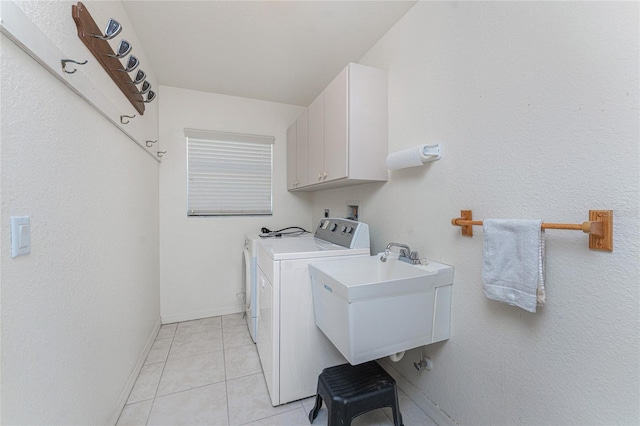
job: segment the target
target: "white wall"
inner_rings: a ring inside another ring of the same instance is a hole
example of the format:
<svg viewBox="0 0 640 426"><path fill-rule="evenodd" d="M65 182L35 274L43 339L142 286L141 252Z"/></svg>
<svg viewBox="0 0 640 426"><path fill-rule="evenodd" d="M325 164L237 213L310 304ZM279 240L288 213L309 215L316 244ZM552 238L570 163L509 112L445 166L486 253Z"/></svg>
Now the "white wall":
<svg viewBox="0 0 640 426"><path fill-rule="evenodd" d="M160 167L160 215L161 305L162 322L166 323L242 311L241 299L235 294L244 291L242 254L245 232L258 233L263 225L273 230L289 226L300 226L310 230L311 222L311 205L308 194L293 194L286 191L286 129L302 111L302 107L161 86L160 92L160 143L167 152ZM186 196L187 181L185 128L274 136L273 216L187 217Z"/></svg>
<svg viewBox="0 0 640 426"><path fill-rule="evenodd" d="M2 35L1 44L1 212L2 326L2 424L106 424L117 419L144 355L145 345L159 325L158 163L88 105ZM73 58L85 57L89 53L77 37L71 14L71 2L31 2L22 6L34 22L65 52ZM32 232L31 254L11 259L9 217L13 215L30 215ZM119 19L129 30L119 2L93 7L89 2L91 12L100 10ZM99 89L118 90L99 67L89 73ZM129 33L129 37L141 56L142 50Z"/></svg>
<svg viewBox="0 0 640 426"><path fill-rule="evenodd" d="M313 218L318 221L324 208L346 211L346 201L361 200L361 220L370 223L374 250L381 251L389 241L405 242L425 256L455 266L451 340L424 348L436 365L431 372L416 372L412 364L420 358L417 350L410 351L396 368L429 399L459 424L637 424L640 419L639 342L639 187L638 2L420 2L360 61L389 71L389 152L422 143L443 142L443 159L420 168L390 172L389 182L319 192L313 195ZM547 231L547 305L534 314L484 298L481 281L482 229L476 228L472 240L461 236L460 229L449 224L461 209L473 209L474 218L536 218L548 221L577 223L588 220L588 209L614 209L614 252L589 251L585 234L573 231Z"/></svg>

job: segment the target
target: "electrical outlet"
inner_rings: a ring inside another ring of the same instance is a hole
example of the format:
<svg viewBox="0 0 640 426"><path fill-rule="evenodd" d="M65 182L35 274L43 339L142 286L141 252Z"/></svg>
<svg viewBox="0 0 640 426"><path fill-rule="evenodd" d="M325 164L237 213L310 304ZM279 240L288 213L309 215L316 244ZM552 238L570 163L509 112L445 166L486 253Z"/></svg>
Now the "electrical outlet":
<svg viewBox="0 0 640 426"><path fill-rule="evenodd" d="M359 206L356 204L350 204L348 205L347 206L347 212L348 210L347 218L354 219L352 220L358 221L359 213Z"/></svg>
<svg viewBox="0 0 640 426"><path fill-rule="evenodd" d="M328 209L324 209L324 217L327 218L330 216L330 210Z"/></svg>

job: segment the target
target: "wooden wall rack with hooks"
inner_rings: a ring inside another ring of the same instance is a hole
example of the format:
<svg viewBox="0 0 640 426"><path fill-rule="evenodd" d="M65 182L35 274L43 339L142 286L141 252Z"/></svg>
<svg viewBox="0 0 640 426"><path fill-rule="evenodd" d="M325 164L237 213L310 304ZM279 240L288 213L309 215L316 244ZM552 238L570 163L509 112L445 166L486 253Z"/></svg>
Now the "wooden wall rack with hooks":
<svg viewBox="0 0 640 426"><path fill-rule="evenodd" d="M148 114L126 125L121 124L119 116L123 114L121 105L116 105L101 91L97 89L93 81L87 77L87 73L77 72L71 73L74 69L81 70L85 57L78 57L69 61L69 56L56 45L46 33L42 31L20 7L13 1L3 1L0 10L0 32L32 58L35 62L82 99L92 108L102 116L145 152L151 158L158 163L162 161L157 156L155 150L151 150L145 146L145 140L157 140L157 114ZM71 62L78 65L68 64Z"/></svg>
<svg viewBox="0 0 640 426"><path fill-rule="evenodd" d="M143 98L127 72L120 71L124 67L118 58L110 56L115 54L107 40L94 37L94 35L102 35L101 31L88 11L81 1L76 5L72 5L72 16L76 24L78 31L78 36L111 78L134 107L140 115L144 115L145 105Z"/></svg>
<svg viewBox="0 0 640 426"><path fill-rule="evenodd" d="M541 229L552 229L579 230L589 234L589 249L613 251L613 210L589 210L589 220L579 224L555 223L542 222ZM473 235L473 226L479 226L484 225L482 221L473 220L472 210L461 210L461 214L459 218L452 219L451 224L455 226L460 226L462 235L472 237Z"/></svg>

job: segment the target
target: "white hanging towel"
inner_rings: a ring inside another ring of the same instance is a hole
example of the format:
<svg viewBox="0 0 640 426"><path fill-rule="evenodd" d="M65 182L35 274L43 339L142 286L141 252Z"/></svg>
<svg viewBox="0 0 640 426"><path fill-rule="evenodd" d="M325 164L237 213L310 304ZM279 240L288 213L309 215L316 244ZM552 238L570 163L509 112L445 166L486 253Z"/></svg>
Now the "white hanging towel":
<svg viewBox="0 0 640 426"><path fill-rule="evenodd" d="M485 219L483 223L484 240L483 249L483 282L485 295L489 298L522 308L532 313L536 313L536 306L543 306L545 302L544 275L544 233L542 229L540 220L504 219Z"/></svg>

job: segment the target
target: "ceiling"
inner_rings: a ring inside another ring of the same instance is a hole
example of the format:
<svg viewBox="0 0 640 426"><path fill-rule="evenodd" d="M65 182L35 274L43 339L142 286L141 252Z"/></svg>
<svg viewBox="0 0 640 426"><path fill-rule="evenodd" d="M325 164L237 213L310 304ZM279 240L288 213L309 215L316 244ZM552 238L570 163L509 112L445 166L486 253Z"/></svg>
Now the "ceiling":
<svg viewBox="0 0 640 426"><path fill-rule="evenodd" d="M157 84L297 105L307 106L349 62L356 62L414 5L416 1L301 1L128 1L122 2L158 80Z"/></svg>

